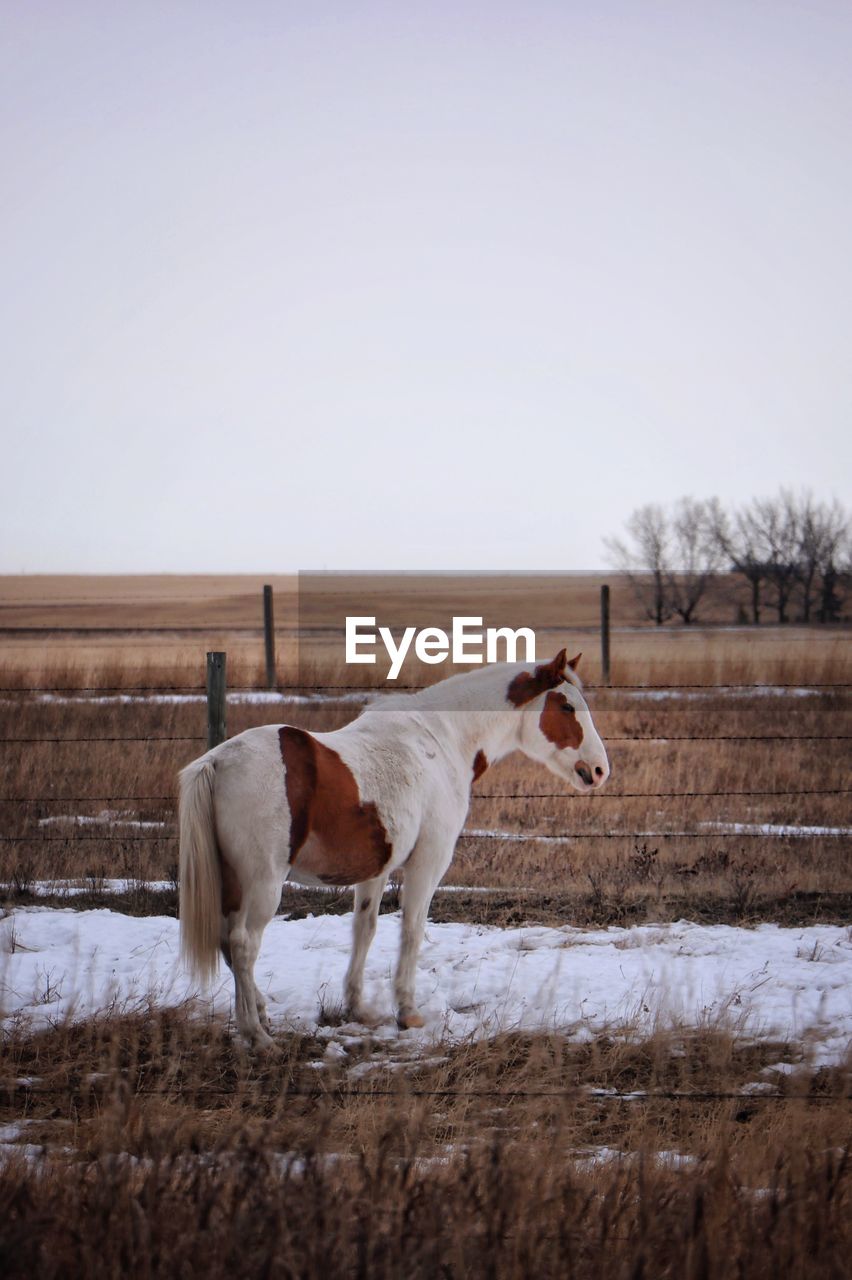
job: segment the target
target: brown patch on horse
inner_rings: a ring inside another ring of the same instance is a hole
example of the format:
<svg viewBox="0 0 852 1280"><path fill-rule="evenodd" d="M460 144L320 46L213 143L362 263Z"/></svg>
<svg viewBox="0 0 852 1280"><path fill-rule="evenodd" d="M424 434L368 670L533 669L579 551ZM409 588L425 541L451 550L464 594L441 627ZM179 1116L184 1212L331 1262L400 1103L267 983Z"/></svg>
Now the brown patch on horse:
<svg viewBox="0 0 852 1280"><path fill-rule="evenodd" d="M392 848L374 802L362 803L355 777L338 754L303 730L286 726L279 730L280 749L285 768L285 783L291 815L289 862L303 871L329 884L348 885L371 879L379 873L391 858Z"/></svg>
<svg viewBox="0 0 852 1280"><path fill-rule="evenodd" d="M228 861L220 853L221 873L221 907L222 915L226 916L240 909L242 898L242 892L240 882L234 869Z"/></svg>
<svg viewBox="0 0 852 1280"><path fill-rule="evenodd" d="M567 662L567 650L563 648L550 662L537 665L532 673L520 672L510 683L507 692L507 700L517 707L522 707L547 690L553 689L566 680L566 665L573 670L581 655Z"/></svg>
<svg viewBox="0 0 852 1280"><path fill-rule="evenodd" d="M487 769L489 763L482 749L478 749L473 762L473 780L476 781L482 776Z"/></svg>
<svg viewBox="0 0 852 1280"><path fill-rule="evenodd" d="M539 725L545 737L561 750L567 747L578 749L583 740L583 730L575 713L564 709L571 706L563 693L551 691L547 695L539 721Z"/></svg>

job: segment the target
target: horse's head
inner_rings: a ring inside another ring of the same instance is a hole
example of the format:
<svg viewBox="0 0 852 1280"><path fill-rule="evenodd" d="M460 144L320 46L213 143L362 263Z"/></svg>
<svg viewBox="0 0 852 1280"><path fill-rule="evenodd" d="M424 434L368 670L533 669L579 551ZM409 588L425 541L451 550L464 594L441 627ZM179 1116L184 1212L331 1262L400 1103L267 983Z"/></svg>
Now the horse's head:
<svg viewBox="0 0 852 1280"><path fill-rule="evenodd" d="M525 754L545 764L557 775L571 782L579 792L588 793L602 786L610 772L606 751L594 725L576 670L581 654L568 661L566 649L562 649L552 661L521 672L514 677L507 690L507 700L517 707L522 718L520 744Z"/></svg>

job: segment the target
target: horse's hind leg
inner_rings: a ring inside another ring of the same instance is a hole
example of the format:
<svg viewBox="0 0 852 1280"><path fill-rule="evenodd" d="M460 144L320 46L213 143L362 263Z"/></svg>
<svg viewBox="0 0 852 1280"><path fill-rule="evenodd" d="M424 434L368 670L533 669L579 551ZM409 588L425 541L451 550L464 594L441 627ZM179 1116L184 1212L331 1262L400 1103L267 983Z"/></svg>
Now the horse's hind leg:
<svg viewBox="0 0 852 1280"><path fill-rule="evenodd" d="M222 950L232 969L235 981L235 1010L238 1030L255 1047L271 1047L273 1042L268 1033L269 1025L265 1001L255 983L254 970L264 930L274 914L280 899L280 884L276 876L258 877L248 887L237 910L228 915L226 935L223 939Z"/></svg>
<svg viewBox="0 0 852 1280"><path fill-rule="evenodd" d="M405 866L402 893L402 937L395 981L398 1026L403 1029L424 1026L424 1021L416 1007L414 983L418 954L422 942L428 910L435 890L452 858L454 842L441 843L433 837L427 839L422 836Z"/></svg>
<svg viewBox="0 0 852 1280"><path fill-rule="evenodd" d="M363 1003L363 975L367 953L374 938L381 899L387 879L387 875L382 875L355 886L352 951L345 981L345 1000L349 1016L356 1021L369 1023L374 1019Z"/></svg>
<svg viewBox="0 0 852 1280"><path fill-rule="evenodd" d="M267 1033L271 1033L271 1024L269 1019L265 997L261 993L255 981L255 1000L259 1022L261 1026ZM223 959L233 975L234 969L229 938L229 926L227 920L223 920L222 933L220 948Z"/></svg>

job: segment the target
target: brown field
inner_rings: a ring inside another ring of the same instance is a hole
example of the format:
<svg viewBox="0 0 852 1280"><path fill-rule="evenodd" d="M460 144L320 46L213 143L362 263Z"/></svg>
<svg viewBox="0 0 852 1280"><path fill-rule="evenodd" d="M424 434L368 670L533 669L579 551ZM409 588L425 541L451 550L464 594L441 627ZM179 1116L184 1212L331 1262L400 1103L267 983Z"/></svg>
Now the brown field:
<svg viewBox="0 0 852 1280"><path fill-rule="evenodd" d="M62 678L74 685L142 682L204 685L204 653L212 649L227 650L232 684L263 684L262 583L269 582L274 589L279 679L291 683L297 671L298 583L295 575L82 577L0 576L0 664L6 679L48 686ZM813 627L732 627L741 590L733 579L720 579L700 617L710 628L650 627L628 583L617 574L555 576L533 575L510 588L499 578L496 586L481 577L432 580L427 576L382 580L380 592L373 577L361 592L358 579L350 574L335 596L333 578L328 585L309 578L303 588L313 618L324 625L339 624L342 602L347 612L367 612L371 602L391 624L436 622L473 611L491 622L531 625L553 640L554 653L563 643L584 651L585 679L594 683L600 675L598 635L600 584L610 582L613 634L613 682L752 680L771 682L819 680L821 669L852 670L847 631ZM319 641L311 647L320 679L334 675L334 664ZM448 666L422 668L422 679L430 681L452 672ZM358 683L381 680L383 673L361 666Z"/></svg>
<svg viewBox="0 0 852 1280"><path fill-rule="evenodd" d="M533 918L601 923L679 918L731 921L849 919L851 842L846 834L760 834L760 825L842 828L850 825L848 740L820 741L820 736L852 735L850 689L821 687L802 697L793 690L768 695L751 689L604 689L590 686L588 697L614 766L612 779L603 793L584 798L558 784L550 774L518 756L491 768L473 789L468 830L525 836L524 841L472 834L462 837L447 883L491 888L499 894L436 898L434 915L460 912L503 923ZM0 670L0 736L5 737L0 812L2 875L23 893L32 879L85 879L95 893L102 878L168 880L176 860L173 829L176 770L205 748L206 714L198 671L189 685L183 668L104 666L85 675L88 687L196 689L196 700L178 702L57 694L47 703L28 689L47 673L47 687L66 691L80 684L80 671L55 664L48 641L33 656L34 668ZM615 662L637 684L760 682L844 684L851 678L847 636L816 630L801 644L788 631L659 633L650 630L615 636ZM288 720L312 729L332 729L356 715L360 704L337 700L333 689L313 704L229 705L227 730L232 734L259 722ZM287 895L287 909L347 909L351 895ZM164 823L162 835L134 834L120 824L138 820ZM230 686L256 682L257 671L237 669ZM338 685L351 678L338 669L324 671L322 683ZM99 815L102 823L81 830L75 819ZM160 904L175 910L174 893Z"/></svg>
<svg viewBox="0 0 852 1280"><path fill-rule="evenodd" d="M522 757L512 757L489 770L473 788L468 830L524 835L525 840L463 835L446 882L502 890L492 897L436 899L434 914L473 911L487 921L514 922L544 913L548 920L603 923L680 918L730 921L848 919L852 890L852 842L846 834L758 835L760 824L841 828L850 826L848 743L787 739L787 735L852 734L849 691L794 698L712 692L696 701L658 702L602 690L589 695L598 727L609 747L614 774L605 792L583 798ZM103 878L168 880L176 862L173 797L177 769L205 749L205 707L202 701L186 704L69 702L39 703L26 693L0 700L0 735L8 740L2 770L2 878L25 891L30 880L86 879L95 891ZM313 706L231 706L229 732L271 720L291 720L312 729L332 729L357 713L358 705L329 701ZM300 896L315 909L349 909L350 893ZM163 822L162 834L136 833L122 822ZM714 741L711 735L775 735L770 740ZM80 827L77 817L100 815L100 825ZM745 834L712 827L746 823ZM291 910L301 897L288 890L286 905Z"/></svg>
<svg viewBox="0 0 852 1280"><path fill-rule="evenodd" d="M524 1276L842 1276L852 1239L849 1070L774 1076L771 1067L790 1046L745 1044L713 1027L691 1036L659 1035L636 1045L605 1037L575 1046L556 1036L516 1037L450 1048L436 1062L415 1060L360 1077L309 1068L325 1047L310 1036L285 1038L281 1059L257 1061L244 1053L219 1025L182 1011L143 1015L102 1018L32 1036L15 1027L4 1037L0 1095L4 1120L22 1125L30 1147L46 1144L40 1160L6 1157L0 1170L0 1253L8 1276L192 1275L233 1276ZM349 1070L375 1049L367 1040L345 1064ZM771 1093L748 1092L757 1080Z"/></svg>
<svg viewBox="0 0 852 1280"><path fill-rule="evenodd" d="M23 1021L6 1024L0 1055L0 1124L24 1124L23 1141L47 1146L37 1163L0 1147L0 1263L8 1276L120 1275L301 1276L826 1276L845 1276L851 1242L849 1066L776 1077L772 1064L802 1056L797 1046L747 1042L729 1028L653 1036L638 1043L604 1035L582 1045L551 1034L441 1047L440 1060L393 1062L354 1081L342 1068L311 1069L325 1047L310 1036L281 1035L281 1059L259 1061L198 1010L152 1010L144 1016L116 1014L33 1034ZM564 611L569 629L552 620L554 644L583 648L590 704L614 765L607 791L587 799L566 793L548 773L514 757L487 772L474 788L468 828L559 840L462 838L447 881L494 892L436 895L431 917L492 923L624 923L685 917L702 921L807 923L852 920L852 843L847 835L774 835L715 830L703 823L849 827L850 742L818 738L852 734L849 687L767 695L743 689L684 689L658 700L651 690L597 688L597 580L582 578ZM145 881L173 876L177 848L171 838L176 770L206 747L204 702L102 701L83 695L44 701L28 689L203 688L205 650L227 649L230 688L263 684L258 579L2 580L0 598L0 630L1 870L6 910L31 901L33 881L75 879L88 889L74 905L174 914L175 889L149 890ZM640 626L627 590L614 592L613 682L621 685L850 684L852 671L848 633L813 628L659 631ZM228 733L272 719L331 729L358 712L358 704L330 699L309 704L228 705ZM285 911L349 911L351 894L287 893ZM274 578L281 645L287 645L288 582ZM131 836L120 820L164 821L162 834ZM348 683L344 672L319 662L314 684ZM102 892L109 876L130 881L121 897ZM347 1069L378 1051L368 1034ZM73 819L108 811L103 826L81 828ZM772 1094L742 1092L758 1082Z"/></svg>

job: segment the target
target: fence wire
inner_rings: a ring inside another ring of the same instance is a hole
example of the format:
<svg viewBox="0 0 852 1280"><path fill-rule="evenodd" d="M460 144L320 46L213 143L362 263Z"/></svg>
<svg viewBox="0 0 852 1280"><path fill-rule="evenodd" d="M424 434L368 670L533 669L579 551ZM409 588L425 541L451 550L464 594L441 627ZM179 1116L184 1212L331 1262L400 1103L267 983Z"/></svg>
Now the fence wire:
<svg viewBox="0 0 852 1280"><path fill-rule="evenodd" d="M696 839L709 840L732 839L744 840L793 839L797 841L820 839L833 839L847 832L845 828L818 829L810 830L790 826L788 831L706 831L702 832L678 831L621 831L615 832L581 831L545 833L484 831L460 833L458 841L468 841L486 839L510 843L569 842L581 839L594 840L633 839ZM102 834L70 834L44 835L40 834L0 836L0 843L26 843L31 844L54 843L110 842L114 843L175 842L179 837L175 834L117 834L112 831Z"/></svg>
<svg viewBox="0 0 852 1280"><path fill-rule="evenodd" d="M524 840L629 839L785 839L788 833L773 831L677 831L563 832L557 833L505 832L506 840ZM756 798L852 795L852 787L787 789L736 789L719 791L605 792L593 797L595 803L638 799ZM852 742L852 734L743 734L640 734L607 736L610 743L777 742ZM8 736L0 739L0 747L111 743L153 744L166 743L198 744L206 742L206 735L147 734L141 735ZM738 690L757 691L794 689L843 691L852 688L852 683L839 682L774 684L742 683L624 684L598 687L598 692L703 690ZM0 694L156 694L189 693L203 700L206 690L196 685L96 686L0 687ZM109 804L145 804L174 806L175 796L0 796L0 805ZM72 839L81 841L172 842L177 838L171 834L117 834L113 830L107 833L45 835L40 833L0 837L2 843L67 843ZM357 692L369 696L382 690L346 684L322 684L307 686L282 686L272 691L250 686L233 686L228 693L280 694L331 691ZM472 794L470 802L478 804L499 801L575 800L589 798L564 792L513 792ZM815 839L838 831L797 831L796 838ZM461 839L504 838L500 832L484 834L462 833ZM425 686L399 686L396 690L414 690Z"/></svg>
<svg viewBox="0 0 852 1280"><path fill-rule="evenodd" d="M571 793L566 791L555 793L513 792L508 793L472 793L470 801L561 799L573 802L588 799L597 804L603 801L634 799L761 797L830 796L852 794L852 788L803 788L783 790L726 790L704 791L638 792L604 792L592 794ZM53 796L0 797L0 804L113 803L144 803L175 804L176 795L144 796L121 795L109 796Z"/></svg>
<svg viewBox="0 0 852 1280"><path fill-rule="evenodd" d="M852 690L852 682L742 683L696 683L661 684L617 684L599 685L584 683L584 690L597 692L692 690L758 690L762 692L770 689L823 690ZM83 694L185 693L206 696L206 687L201 685L128 686L48 686L32 687L0 686L0 694ZM271 688L260 686L228 686L227 694L300 695L313 692L332 691L358 692L367 695L385 692L415 692L432 686L393 683L393 685L371 686L344 684L280 685Z"/></svg>
<svg viewBox="0 0 852 1280"><path fill-rule="evenodd" d="M678 742L707 742L776 741L788 743L798 741L852 741L852 734L738 734L716 735L664 735L607 735L606 743L643 742L659 743ZM206 735L193 735L98 736L42 737L12 737L0 738L0 745L80 743L91 744L101 742L109 743L122 742L142 743L163 742L206 742Z"/></svg>
<svg viewBox="0 0 852 1280"><path fill-rule="evenodd" d="M548 1099L572 1098L592 1104L669 1102L700 1104L711 1102L735 1102L742 1104L780 1102L794 1102L810 1104L833 1103L852 1099L851 1093L832 1093L786 1094L778 1092L742 1093L719 1091L626 1091L608 1090L597 1092L594 1087L576 1087L552 1090L504 1089L396 1088L376 1087L368 1089L347 1086L307 1087L275 1081L274 1096L294 1096L320 1100L324 1099L389 1097L403 1099L413 1098ZM92 1082L86 1091L82 1086L39 1084L15 1080L0 1084L0 1093L19 1093L74 1096L87 1092L102 1096L103 1092ZM201 1086L191 1090L193 1096L204 1095L238 1097L236 1090L217 1086ZM144 1087L133 1088L134 1095L169 1097L175 1089ZM259 1090L265 1098L270 1091Z"/></svg>

